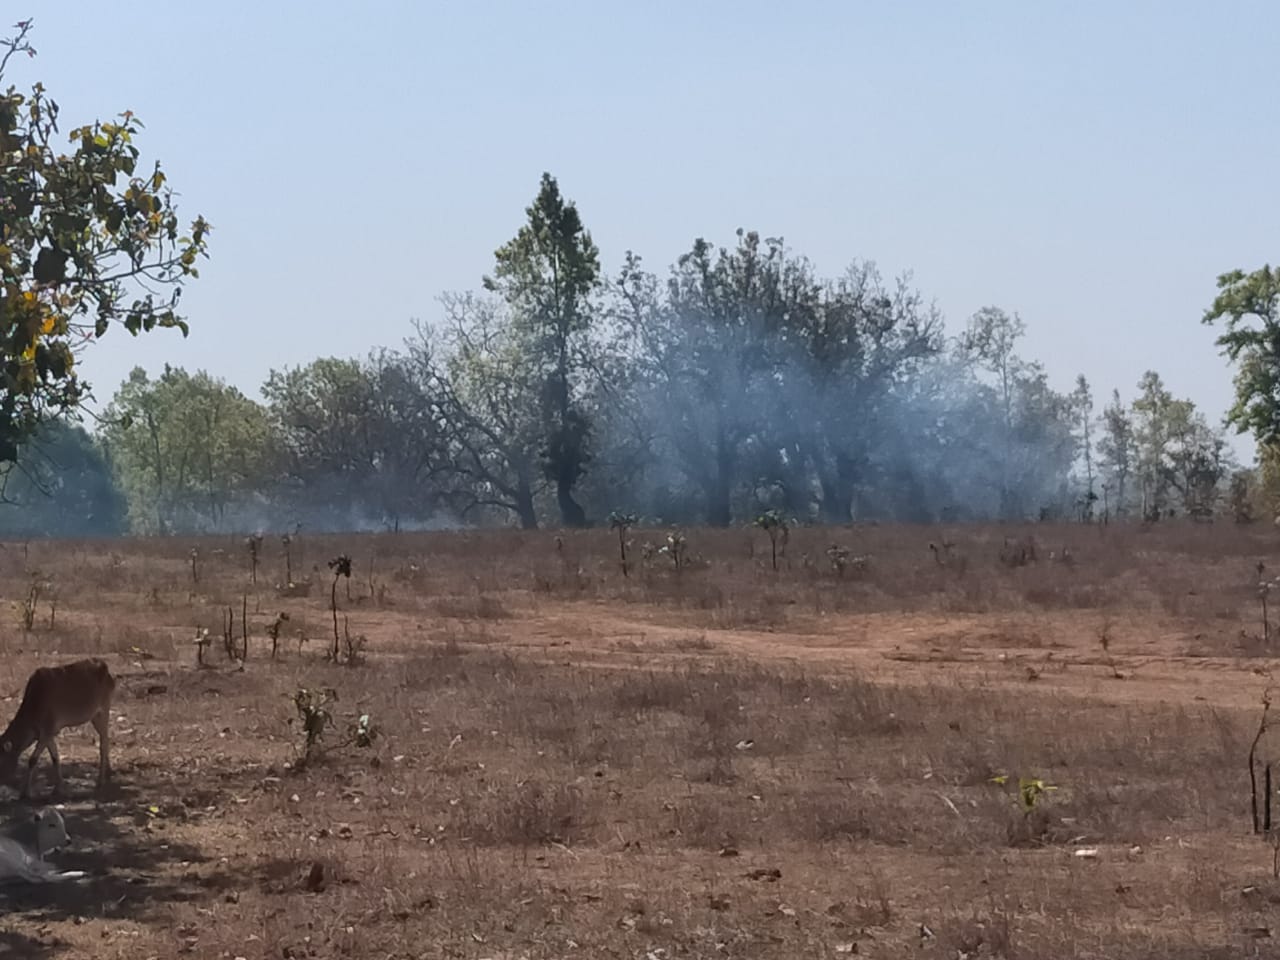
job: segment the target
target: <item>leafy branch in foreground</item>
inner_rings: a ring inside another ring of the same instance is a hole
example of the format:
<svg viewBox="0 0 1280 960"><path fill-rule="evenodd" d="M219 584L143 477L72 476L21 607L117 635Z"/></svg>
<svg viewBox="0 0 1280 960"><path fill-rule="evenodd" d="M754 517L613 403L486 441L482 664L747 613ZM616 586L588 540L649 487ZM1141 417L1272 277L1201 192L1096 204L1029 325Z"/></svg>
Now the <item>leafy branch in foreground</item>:
<svg viewBox="0 0 1280 960"><path fill-rule="evenodd" d="M158 161L149 171L139 167L140 152L134 142L143 125L129 110L112 122L98 121L69 130L70 152L58 147L58 105L38 82L25 94L10 84L0 97L0 463L16 461L19 446L45 422L77 409L89 390L75 372L75 353L118 321L133 335L160 327L188 330L176 308L185 282L198 276L197 259L205 255L209 223L197 216L186 229L180 225L171 189ZM15 35L0 41L0 83L15 53L36 54L29 41L32 20L18 22Z"/></svg>

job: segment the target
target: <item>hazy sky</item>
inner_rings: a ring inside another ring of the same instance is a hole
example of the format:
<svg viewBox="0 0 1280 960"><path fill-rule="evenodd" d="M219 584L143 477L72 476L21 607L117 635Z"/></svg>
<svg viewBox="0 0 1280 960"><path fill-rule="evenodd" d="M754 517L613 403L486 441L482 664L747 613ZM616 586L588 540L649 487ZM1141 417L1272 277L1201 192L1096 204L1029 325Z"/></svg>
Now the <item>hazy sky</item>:
<svg viewBox="0 0 1280 960"><path fill-rule="evenodd" d="M1276 254L1280 113L1274 52L1280 36L1280 4L1264 2L777 2L331 2L185 3L22 0L4 3L8 23L32 15L39 57L10 66L9 82L43 81L61 105L64 129L131 108L144 121L143 160L161 158L186 217L202 212L214 225L210 259L184 298L193 333L162 332L134 340L119 329L87 353L83 367L104 402L135 362L156 371L164 361L221 375L254 395L269 369L403 342L413 317L435 318L440 291L477 288L495 249L516 231L546 169L578 205L612 272L630 247L660 272L698 236L727 245L739 226L778 236L833 275L854 258L875 259L886 274L912 269L917 287L938 301L952 330L987 303L1020 313L1030 329L1023 352L1044 361L1060 389L1084 371L1101 399L1116 386L1127 396L1148 367L1218 419L1230 401L1230 373L1200 321L1220 271L1258 267Z"/></svg>

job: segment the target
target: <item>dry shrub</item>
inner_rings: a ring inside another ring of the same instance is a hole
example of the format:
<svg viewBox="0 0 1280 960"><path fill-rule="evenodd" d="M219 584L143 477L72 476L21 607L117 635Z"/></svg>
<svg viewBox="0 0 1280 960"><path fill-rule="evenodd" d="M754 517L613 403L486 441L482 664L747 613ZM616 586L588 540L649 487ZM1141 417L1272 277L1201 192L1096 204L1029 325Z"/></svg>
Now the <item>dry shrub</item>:
<svg viewBox="0 0 1280 960"><path fill-rule="evenodd" d="M571 845L591 828L590 813L577 786L541 779L529 779L507 784L492 784L481 793L468 796L456 807L457 813L452 832L462 840L486 846L535 846L553 843Z"/></svg>
<svg viewBox="0 0 1280 960"><path fill-rule="evenodd" d="M219 605L240 606L247 579L241 541L162 539L82 546L40 543L0 551L0 577L21 586L38 570L58 584L58 626L0 630L7 668L0 689L16 692L32 666L79 650L107 652L121 675L120 730L112 751L123 782L120 797L71 806L121 880L109 924L13 910L12 927L35 943L41 928L99 957L170 956L174 925L200 931L195 954L236 956L256 936L300 956L448 954L458 956L830 956L835 944L861 955L1176 958L1265 955L1274 908L1269 849L1249 842L1242 758L1257 719L1251 710L1195 703L1180 685L1158 688L1190 638L1217 655L1240 655L1237 631L1257 624L1250 570L1272 547L1262 531L1193 530L1172 524L1149 531L1056 526L1040 542L1070 546L1075 566L1000 564L1001 527L857 527L841 537L877 560L860 577L841 580L796 562L761 574L739 531L697 531L701 561L680 573L652 564L624 582L616 566L616 538L595 530L564 534L567 563L555 562L551 535L500 531L298 538L295 574L338 552L377 557L402 603L392 610L343 609L374 649L363 671L320 663L319 647L238 673L215 656L212 670L193 671L186 641L196 623L217 629ZM964 608L1034 624L957 625L962 637L902 642L905 663L885 662L886 680L830 664L830 647L806 670L781 664L778 635L756 661L728 656L711 626L798 631L798 623L858 636ZM285 774L287 695L300 685L340 685L342 712L367 709L385 730L387 749L351 762ZM1158 668L1112 684L1090 635L1082 652L1073 611L1116 608L1138 623L1128 653L1158 657ZM247 598L256 625L285 610L294 624L328 625L327 596L277 599L267 584ZM1039 776L1058 787L1027 817L997 777ZM73 786L93 764L89 731L60 740ZM1022 683L1020 667L994 661L1011 644L1032 649L1044 683ZM797 527L788 553L821 557L831 531ZM324 862L336 882L311 894L297 880L313 861ZM937 565L925 544L943 535L968 564ZM1238 704L1244 665L1221 669L1223 701ZM1044 657L1062 645L1075 657L1062 685ZM187 564L190 547L200 547L201 581L193 597ZM1074 843L1106 845L1097 862L1070 857ZM657 623L670 639L619 646ZM155 897L126 895L143 878ZM525 588L540 572L543 592L531 599ZM777 866L776 883L751 875ZM1240 625L1219 619L1238 604ZM548 635L574 641L550 650Z"/></svg>
<svg viewBox="0 0 1280 960"><path fill-rule="evenodd" d="M510 652L468 649L455 641L431 645L427 654L408 657L398 664L402 680L400 686L407 690L430 690L438 687L469 686L492 689L499 688L509 697L513 691L512 681L522 672L520 662Z"/></svg>
<svg viewBox="0 0 1280 960"><path fill-rule="evenodd" d="M616 715L622 715L660 710L681 712L687 709L693 695L689 672L679 669L674 669L668 672L645 671L634 676L623 676L609 686L607 695L611 710Z"/></svg>
<svg viewBox="0 0 1280 960"><path fill-rule="evenodd" d="M693 790L679 799L667 801L663 806L668 816L667 838L678 846L696 849L716 850L735 847L744 842L753 826L749 800L736 796L727 796L722 792L711 787Z"/></svg>
<svg viewBox="0 0 1280 960"><path fill-rule="evenodd" d="M1101 609L1111 606L1113 601L1105 585L1090 583L1049 582L1029 585L1023 590L1023 598L1031 605L1046 610L1090 610Z"/></svg>
<svg viewBox="0 0 1280 960"><path fill-rule="evenodd" d="M945 928L943 939L953 956L1011 958L1019 956L1014 947L1014 930L1015 924L1012 911L1007 904L991 901L988 912L976 912L965 918L958 918Z"/></svg>
<svg viewBox="0 0 1280 960"><path fill-rule="evenodd" d="M696 635L682 636L674 639L664 644L664 648L674 652L687 653L705 653L716 650L714 643L708 639L704 632Z"/></svg>
<svg viewBox="0 0 1280 960"><path fill-rule="evenodd" d="M890 737L900 735L904 730L904 718L919 719L922 706L915 692L908 689L879 686L856 679L841 681L830 692L830 703L834 704L830 713L831 730L842 739L856 739L864 737Z"/></svg>
<svg viewBox="0 0 1280 960"><path fill-rule="evenodd" d="M880 842L893 842L901 835L891 827L906 811L887 810L881 805L872 803L870 796L841 784L786 793L772 805L776 811L769 817L770 825L788 838L815 843L868 840L873 838Z"/></svg>
<svg viewBox="0 0 1280 960"><path fill-rule="evenodd" d="M469 594L471 595L437 597L431 601L431 606L437 616L462 620L508 620L513 615L499 599L483 594Z"/></svg>

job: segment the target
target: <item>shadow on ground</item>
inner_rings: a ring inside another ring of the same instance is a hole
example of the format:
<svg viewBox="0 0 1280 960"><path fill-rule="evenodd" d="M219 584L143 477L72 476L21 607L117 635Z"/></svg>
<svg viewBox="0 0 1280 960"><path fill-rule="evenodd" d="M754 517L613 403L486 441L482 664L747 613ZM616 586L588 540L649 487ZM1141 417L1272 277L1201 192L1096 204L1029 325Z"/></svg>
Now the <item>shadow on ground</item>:
<svg viewBox="0 0 1280 960"><path fill-rule="evenodd" d="M59 944L45 942L11 930L2 930L0 934L0 960L45 960L54 956Z"/></svg>
<svg viewBox="0 0 1280 960"><path fill-rule="evenodd" d="M9 881L0 884L0 914L33 922L65 920L80 917L145 919L160 905L203 898L244 882L254 864L223 862L193 845L174 840L167 831L151 829L150 820L186 810L181 803L152 808L158 797L172 797L172 778L143 765L119 773L100 795L93 788L96 764L64 764L66 779L65 799L60 804L72 843L46 857L60 871L81 870L89 875L81 879L34 884ZM10 956L32 957L51 956L50 948L12 931L0 935L0 960ZM7 820L30 813L32 806L14 801L0 816ZM41 805L43 794L37 786L35 805Z"/></svg>

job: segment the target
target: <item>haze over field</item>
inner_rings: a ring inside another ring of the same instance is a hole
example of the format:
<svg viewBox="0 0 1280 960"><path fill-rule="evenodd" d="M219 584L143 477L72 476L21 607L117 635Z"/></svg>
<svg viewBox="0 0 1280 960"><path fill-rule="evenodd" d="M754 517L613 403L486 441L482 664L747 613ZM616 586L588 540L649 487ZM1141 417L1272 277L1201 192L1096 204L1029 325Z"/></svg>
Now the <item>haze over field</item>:
<svg viewBox="0 0 1280 960"><path fill-rule="evenodd" d="M29 828L55 883L1 885L0 957L119 960L147 957L739 957L1220 959L1266 954L1280 901L1280 831L1274 828L1277 539L1280 535L1280 266L1273 267L1277 138L1270 51L1280 8L1254 4L1050 4L442 3L77 4L35 1L0 33L0 689L13 692L0 738L0 804L9 854ZM22 797L66 812L57 850L25 814Z"/></svg>
<svg viewBox="0 0 1280 960"><path fill-rule="evenodd" d="M372 345L400 345L411 317L436 318L440 291L478 287L496 246L515 232L542 170L550 170L581 210L611 274L631 248L659 271L699 236L728 245L737 226L784 238L830 276L856 257L874 259L890 277L907 268L956 332L970 313L989 303L1020 313L1028 325L1025 354L1045 360L1054 387L1064 390L1084 371L1101 397L1117 386L1128 396L1145 368L1154 368L1216 421L1230 403L1230 376L1200 321L1219 271L1262 265L1278 218L1272 160L1280 151L1269 61L1242 53L1243 38L1276 37L1280 12L1270 3L1084 3L1056 9L1037 4L645 3L448 4L438 3L164 5L126 0L108 6L48 2L35 11L39 58L19 65L13 81L45 80L69 117L86 118L131 108L146 122L145 155L163 159L189 211L204 211L215 225L213 259L186 295L193 336L109 337L84 359L102 404L134 365L204 367L255 396L269 369L324 354L361 355ZM129 52L106 70L93 52L118 39ZM1232 437L1246 463L1253 444Z"/></svg>

